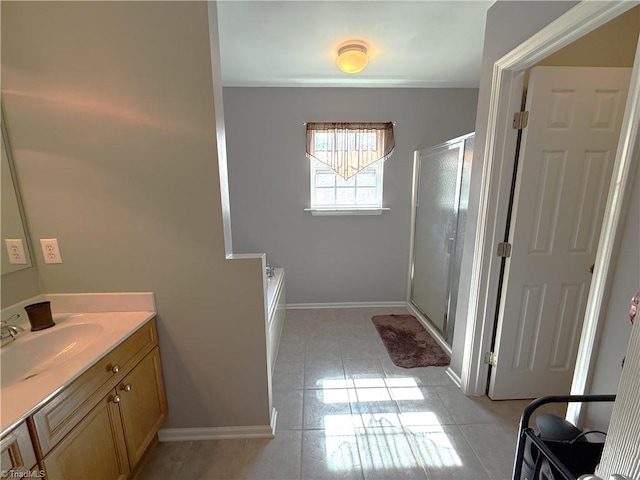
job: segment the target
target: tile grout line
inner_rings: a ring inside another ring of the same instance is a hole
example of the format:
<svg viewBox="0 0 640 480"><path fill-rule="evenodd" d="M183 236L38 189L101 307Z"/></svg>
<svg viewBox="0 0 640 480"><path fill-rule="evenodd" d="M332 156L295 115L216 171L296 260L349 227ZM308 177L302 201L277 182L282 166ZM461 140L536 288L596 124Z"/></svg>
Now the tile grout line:
<svg viewBox="0 0 640 480"><path fill-rule="evenodd" d="M476 449L474 445L474 441L473 443L470 438L468 438L463 429L459 428L458 429L465 440L466 440L470 447L473 453L479 462L481 466L485 472L488 478L490 479L492 478L491 474L487 469L482 459L476 450Z"/></svg>
<svg viewBox="0 0 640 480"><path fill-rule="evenodd" d="M363 480L365 479L363 455L361 451L360 444L358 437L358 429L354 425L354 414L353 407L350 396L349 398L349 405L350 419L351 427L353 432L353 436L357 450L360 467L360 475ZM342 371L344 378L345 382L345 386L347 389L347 396L348 394L348 382L347 373L344 361L343 348L338 339L338 343L341 359ZM335 311L332 310L332 313L335 319ZM354 391L354 394L357 395L355 391L355 383L353 387Z"/></svg>
<svg viewBox="0 0 640 480"><path fill-rule="evenodd" d="M185 453L179 463L179 465L176 471L176 478L180 478L180 473L185 465L185 463L191 450L194 449L194 443L193 441L189 441L189 447L187 448Z"/></svg>

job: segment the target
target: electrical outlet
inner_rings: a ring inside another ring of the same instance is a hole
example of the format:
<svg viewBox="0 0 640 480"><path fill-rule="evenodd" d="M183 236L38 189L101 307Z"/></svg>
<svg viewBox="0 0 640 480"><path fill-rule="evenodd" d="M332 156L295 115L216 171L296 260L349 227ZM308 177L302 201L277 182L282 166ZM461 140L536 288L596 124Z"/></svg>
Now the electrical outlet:
<svg viewBox="0 0 640 480"><path fill-rule="evenodd" d="M27 261L23 241L23 239L5 239L5 242L10 264L27 264Z"/></svg>
<svg viewBox="0 0 640 480"><path fill-rule="evenodd" d="M50 264L63 263L60 252L57 239L40 239L43 254L45 263Z"/></svg>

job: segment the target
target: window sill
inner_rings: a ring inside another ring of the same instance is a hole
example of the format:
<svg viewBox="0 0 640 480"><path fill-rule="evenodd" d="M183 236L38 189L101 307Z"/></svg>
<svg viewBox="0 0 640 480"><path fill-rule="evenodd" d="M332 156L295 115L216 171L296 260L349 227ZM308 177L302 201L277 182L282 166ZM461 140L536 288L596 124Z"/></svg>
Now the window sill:
<svg viewBox="0 0 640 480"><path fill-rule="evenodd" d="M381 215L385 211L389 211L389 208L373 208L351 209L333 209L311 208L305 208L304 210L314 216L342 216Z"/></svg>

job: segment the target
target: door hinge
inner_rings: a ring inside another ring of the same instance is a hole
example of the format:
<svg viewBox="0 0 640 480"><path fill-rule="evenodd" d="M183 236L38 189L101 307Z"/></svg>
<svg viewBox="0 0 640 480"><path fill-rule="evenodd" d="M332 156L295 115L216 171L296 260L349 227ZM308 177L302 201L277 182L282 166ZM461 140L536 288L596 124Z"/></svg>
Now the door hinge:
<svg viewBox="0 0 640 480"><path fill-rule="evenodd" d="M513 119L513 124L512 122L513 129L520 130L526 127L528 123L528 119L529 113L528 111L521 111L515 113Z"/></svg>
<svg viewBox="0 0 640 480"><path fill-rule="evenodd" d="M493 367L497 367L497 354L494 352L486 352L484 356L484 363L489 365Z"/></svg>
<svg viewBox="0 0 640 480"><path fill-rule="evenodd" d="M511 252L512 246L510 243L506 242L502 242L498 244L497 252L497 256L505 258L509 258L511 256Z"/></svg>

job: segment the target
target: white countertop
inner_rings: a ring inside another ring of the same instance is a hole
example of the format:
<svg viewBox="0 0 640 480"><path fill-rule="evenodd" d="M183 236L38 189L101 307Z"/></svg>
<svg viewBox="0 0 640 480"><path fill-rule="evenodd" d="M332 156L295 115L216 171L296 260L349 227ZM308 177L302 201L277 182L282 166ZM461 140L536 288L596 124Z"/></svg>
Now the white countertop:
<svg viewBox="0 0 640 480"><path fill-rule="evenodd" d="M2 347L2 351L16 347L29 336L46 335L58 326L68 326L76 324L88 323L101 326L101 331L89 347L82 350L55 368L48 369L35 376L0 389L0 430L3 434L21 422L98 361L102 357L121 343L148 321L156 315L154 302L142 306L151 309L139 311L61 312L53 312L53 318L56 326L37 332L29 331L28 324L24 325L26 331L20 334L15 341ZM10 365L2 364L2 372L11 367ZM89 310L93 310L90 306L82 305ZM8 309L4 309L3 320ZM54 300L52 299L52 310L54 310Z"/></svg>

